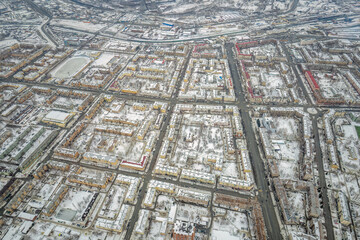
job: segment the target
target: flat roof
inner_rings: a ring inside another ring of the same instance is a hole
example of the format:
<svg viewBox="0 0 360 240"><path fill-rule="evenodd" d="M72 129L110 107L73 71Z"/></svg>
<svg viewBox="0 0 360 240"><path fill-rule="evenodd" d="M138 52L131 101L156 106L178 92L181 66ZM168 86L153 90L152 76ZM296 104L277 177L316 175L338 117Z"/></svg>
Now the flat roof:
<svg viewBox="0 0 360 240"><path fill-rule="evenodd" d="M52 110L45 116L43 120L51 121L56 122L65 122L71 115L71 113L61 111L53 110Z"/></svg>

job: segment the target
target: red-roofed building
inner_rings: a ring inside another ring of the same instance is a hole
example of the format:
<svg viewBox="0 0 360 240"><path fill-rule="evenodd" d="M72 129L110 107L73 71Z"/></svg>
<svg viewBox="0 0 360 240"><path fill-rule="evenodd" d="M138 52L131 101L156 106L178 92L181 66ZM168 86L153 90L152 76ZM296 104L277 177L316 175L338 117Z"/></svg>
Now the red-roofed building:
<svg viewBox="0 0 360 240"><path fill-rule="evenodd" d="M141 171L145 169L148 157L147 155L143 155L140 162L136 162L123 160L120 164L120 166L127 168L133 169L135 170L139 170Z"/></svg>
<svg viewBox="0 0 360 240"><path fill-rule="evenodd" d="M313 91L320 90L320 88L318 84L312 74L311 71L305 71L305 76L310 86Z"/></svg>

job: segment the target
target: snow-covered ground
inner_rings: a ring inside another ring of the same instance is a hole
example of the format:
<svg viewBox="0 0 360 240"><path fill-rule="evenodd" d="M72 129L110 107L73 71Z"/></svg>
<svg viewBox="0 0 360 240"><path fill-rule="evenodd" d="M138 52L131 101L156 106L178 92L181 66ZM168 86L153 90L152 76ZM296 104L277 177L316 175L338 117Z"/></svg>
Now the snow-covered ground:
<svg viewBox="0 0 360 240"><path fill-rule="evenodd" d="M51 25L53 25L63 27L67 28L66 27L75 29L84 30L82 31L96 32L105 27L107 25L105 24L94 24L90 22L73 20L63 19L55 19L51 21Z"/></svg>

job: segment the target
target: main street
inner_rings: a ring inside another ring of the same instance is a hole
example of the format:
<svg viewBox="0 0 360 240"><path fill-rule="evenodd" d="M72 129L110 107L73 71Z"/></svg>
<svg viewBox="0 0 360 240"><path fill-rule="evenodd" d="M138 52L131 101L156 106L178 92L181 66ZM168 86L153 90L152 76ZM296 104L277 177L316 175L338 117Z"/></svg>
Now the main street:
<svg viewBox="0 0 360 240"><path fill-rule="evenodd" d="M254 174L255 181L258 188L262 190L258 192L258 199L262 208L263 213L264 217L264 221L266 226L269 239L282 239L283 237L281 234L280 228L274 207L271 198L269 186L267 180L266 169L258 148L258 143L255 137L255 134L253 129L248 107L246 106L246 102L245 97L241 83L241 81L237 66L237 61L233 54L234 44L228 44L225 46L226 50L230 69L234 85L235 93L238 100L237 103L241 113L241 117L243 121L245 135L247 140L248 148L251 155L251 161Z"/></svg>
<svg viewBox="0 0 360 240"><path fill-rule="evenodd" d="M318 114L313 117L312 121L313 131L315 135L315 149L316 153L315 158L317 165L319 176L319 182L321 190L323 203L323 209L325 221L325 225L327 234L327 239L331 240L335 239L333 228L333 224L331 216L331 212L330 208L328 195L327 190L327 186L325 176L324 166L321 149L320 142L318 125L318 121L317 121L321 114Z"/></svg>

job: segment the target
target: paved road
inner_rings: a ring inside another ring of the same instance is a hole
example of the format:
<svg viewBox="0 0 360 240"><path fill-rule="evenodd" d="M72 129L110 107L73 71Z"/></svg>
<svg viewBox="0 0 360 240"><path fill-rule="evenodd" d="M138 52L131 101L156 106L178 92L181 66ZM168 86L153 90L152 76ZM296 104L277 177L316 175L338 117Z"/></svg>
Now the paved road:
<svg viewBox="0 0 360 240"><path fill-rule="evenodd" d="M133 231L136 222L138 218L140 207L141 209L141 204L145 196L145 189L147 189L149 183L152 178L152 174L162 143L165 136L166 130L169 124L173 110L176 104L176 98L178 94L182 80L184 76L186 71L186 67L188 64L190 57L190 53L188 53L184 67L179 75L179 79L180 79L177 83L175 91L172 98L171 98L169 107L167 113L167 117L160 130L160 134L157 142L156 143L155 150L153 154L152 160L143 180L143 191L140 192L138 200L135 206L134 213L131 220L126 233L125 239L129 239Z"/></svg>
<svg viewBox="0 0 360 240"><path fill-rule="evenodd" d="M327 239L332 240L336 239L335 238L333 228L333 223L332 221L330 208L326 182L322 154L320 143L319 135L319 131L317 123L318 117L320 117L320 114L317 114L312 120L313 131L315 135L315 152L316 150L315 160L317 163L317 165L319 176L321 192L322 192L323 208L325 220L325 226L327 234Z"/></svg>
<svg viewBox="0 0 360 240"><path fill-rule="evenodd" d="M315 138L315 153L316 151L315 159L316 163L317 161L317 166L319 175L320 185L322 192L322 197L324 205L323 209L325 217L325 225L327 233L328 240L333 240L334 238L333 225L331 217L331 214L326 186L326 182L323 162L319 136L319 130L317 125L317 121L322 115L321 111L319 113L312 117L312 121L313 131ZM315 108L318 107L313 104L308 92L297 70L295 65L294 65L287 48L284 44L283 48L287 57L288 62L292 68L295 74L298 84L302 90L308 103L308 106Z"/></svg>
<svg viewBox="0 0 360 240"><path fill-rule="evenodd" d="M286 57L287 57L287 61L290 66L295 74L295 76L297 80L297 82L301 89L308 103L308 106L314 107L312 103L311 97L309 95L308 91L307 91L303 81L302 80L296 68L296 65L293 63L292 58L289 52L287 47L286 47L284 43L281 43L282 47L284 50Z"/></svg>
<svg viewBox="0 0 360 240"><path fill-rule="evenodd" d="M86 3L81 1L75 0L69 0L72 1L74 3L84 7L93 8L105 11L107 10L111 10L110 11L114 9L106 8L102 7L93 5L88 3L88 2Z"/></svg>
<svg viewBox="0 0 360 240"><path fill-rule="evenodd" d="M46 39L49 43L50 44L56 47L59 46L59 45L50 33L48 32L47 27L49 24L52 18L52 14L45 9L41 7L40 7L31 0L24 0L34 11L39 13L42 16L47 18L46 22L45 22L40 26L40 30Z"/></svg>
<svg viewBox="0 0 360 240"><path fill-rule="evenodd" d="M94 89L74 87L65 85L59 85L51 83L23 81L19 80L18 80L11 77L7 78L0 78L2 81L17 83L25 85L29 87L36 86L47 87L53 90L63 89L79 91L80 90L98 95L102 93L107 94L114 95L128 100L155 101L170 102L169 98L146 96L137 95L119 92L111 91L103 89ZM229 105L234 105L236 102L211 101L201 100L186 100L178 99L176 103L183 104L181 103L192 104L216 105L220 105L224 106ZM305 104L289 103L290 104L284 103L277 103L276 106L279 107L306 107L304 108L314 107L314 105L310 103ZM360 106L354 106L350 107L344 106L326 106L326 108L331 109L339 109L342 111L360 111ZM272 106L272 103L266 104L257 104L245 103L248 107L259 106Z"/></svg>
<svg viewBox="0 0 360 240"><path fill-rule="evenodd" d="M259 191L258 198L261 205L264 217L264 221L266 226L269 239L281 239L283 238L280 232L280 228L275 211L271 198L270 191L267 180L266 171L264 164L259 152L258 145L252 125L252 122L250 117L248 108L245 103L246 103L244 94L236 62L236 60L233 55L234 44L227 44L225 48L226 48L231 73L235 89L236 96L238 100L237 104L241 112L241 116L243 121L244 129L248 145L248 149L251 155L251 159L254 176L257 187L263 191Z"/></svg>
<svg viewBox="0 0 360 240"><path fill-rule="evenodd" d="M49 18L52 18L52 14L44 8L40 7L31 0L24 0L32 9L40 14L40 15L45 16Z"/></svg>
<svg viewBox="0 0 360 240"><path fill-rule="evenodd" d="M59 45L55 40L52 35L48 32L47 27L51 19L49 18L47 21L42 24L41 25L39 30L41 35L43 36L50 46L51 45L53 47L57 47Z"/></svg>
<svg viewBox="0 0 360 240"><path fill-rule="evenodd" d="M286 11L280 14L284 15L289 13L295 10L298 4L299 0L293 0L291 4L291 7Z"/></svg>

